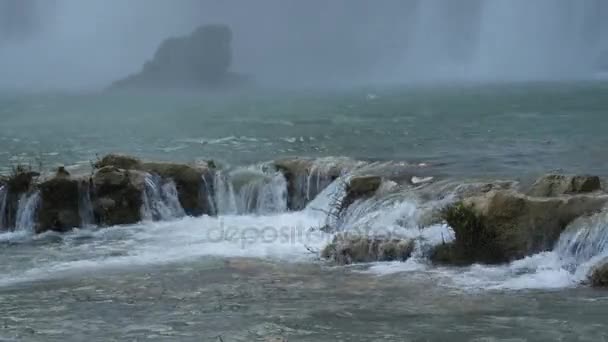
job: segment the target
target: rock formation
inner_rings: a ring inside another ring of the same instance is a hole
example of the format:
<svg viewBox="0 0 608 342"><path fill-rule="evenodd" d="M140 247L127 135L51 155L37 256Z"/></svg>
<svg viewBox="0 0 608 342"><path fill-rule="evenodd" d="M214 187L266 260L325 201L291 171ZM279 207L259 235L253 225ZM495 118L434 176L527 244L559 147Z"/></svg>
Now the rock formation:
<svg viewBox="0 0 608 342"><path fill-rule="evenodd" d="M437 247L432 256L435 262L457 264L468 264L476 262L487 263L500 263L507 262L533 254L551 249L566 226L576 218L597 212L603 208L608 201L608 195L575 195L551 198L532 197L510 190L500 190L465 199L447 208L444 212L444 217L449 226L453 228L455 233L455 242Z"/></svg>
<svg viewBox="0 0 608 342"><path fill-rule="evenodd" d="M596 176L561 175L550 174L539 178L532 186L528 193L530 196L545 197L554 197L564 195L589 193L602 190L600 178Z"/></svg>
<svg viewBox="0 0 608 342"><path fill-rule="evenodd" d="M406 261L411 255L414 248L414 242L410 240L392 239L387 239L363 236L357 236L345 234L339 234L334 238L333 242L326 246L320 255L324 258L336 262L337 264L344 265L355 263L363 263L379 261Z"/></svg>
<svg viewBox="0 0 608 342"><path fill-rule="evenodd" d="M232 62L232 52L231 47L232 33L229 27L224 25L206 25L198 28L188 36L168 38L161 43L152 59L144 64L140 72L113 83L110 89L133 89L200 88L209 88L213 89L225 87L232 87L246 82L246 77L228 71Z"/></svg>
<svg viewBox="0 0 608 342"><path fill-rule="evenodd" d="M591 272L590 277L590 282L593 287L604 288L608 288L608 260L604 260L604 261L599 263L599 265L594 268Z"/></svg>

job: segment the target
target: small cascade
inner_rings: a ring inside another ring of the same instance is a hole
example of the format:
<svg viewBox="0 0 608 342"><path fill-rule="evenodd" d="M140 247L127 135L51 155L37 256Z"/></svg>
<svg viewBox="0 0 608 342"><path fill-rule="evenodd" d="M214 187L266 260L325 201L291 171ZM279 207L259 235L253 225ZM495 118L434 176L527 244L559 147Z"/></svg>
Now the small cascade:
<svg viewBox="0 0 608 342"><path fill-rule="evenodd" d="M608 256L608 212L603 212L589 217L581 218L573 222L562 234L554 250L562 260L566 268L572 270L581 265L601 259Z"/></svg>
<svg viewBox="0 0 608 342"><path fill-rule="evenodd" d="M305 187L304 192L307 203L311 201L328 186L338 178L353 170L356 167L361 165L357 162L347 158L320 158L322 159L315 160L306 177Z"/></svg>
<svg viewBox="0 0 608 342"><path fill-rule="evenodd" d="M210 215L217 215L217 211L213 197L214 192L212 180L207 180L206 174L202 174L202 187L198 196L205 197L210 209Z"/></svg>
<svg viewBox="0 0 608 342"><path fill-rule="evenodd" d="M21 195L18 203L18 207L16 217L15 231L22 231L31 230L35 227L37 210L39 206L40 202L40 195L38 191L35 192Z"/></svg>
<svg viewBox="0 0 608 342"><path fill-rule="evenodd" d="M78 205L81 224L84 228L85 227L95 226L95 220L92 202L91 199L91 185L87 182L83 182L79 184L79 200Z"/></svg>
<svg viewBox="0 0 608 342"><path fill-rule="evenodd" d="M283 175L279 172L275 172L265 177L257 179L242 186L238 193L239 205L239 212L244 213L266 214L279 213L287 211L287 183Z"/></svg>
<svg viewBox="0 0 608 342"><path fill-rule="evenodd" d="M215 208L218 215L234 215L238 213L238 209L233 185L228 176L226 176L223 172L218 170L215 175L214 179L215 201Z"/></svg>
<svg viewBox="0 0 608 342"><path fill-rule="evenodd" d="M143 198L142 213L142 219L150 221L168 220L184 216L185 213L179 201L177 190L174 182L163 180L160 176L149 174L145 176L145 189Z"/></svg>
<svg viewBox="0 0 608 342"><path fill-rule="evenodd" d="M261 215L287 212L287 182L282 173L274 171L270 171L262 165L256 165L248 167L237 169L229 173L225 173L221 171L217 171L214 178L213 188L215 196L215 208L218 215L253 214L259 214ZM205 180L206 187L209 187Z"/></svg>
<svg viewBox="0 0 608 342"><path fill-rule="evenodd" d="M8 191L7 186L3 186L1 187L0 188L0 230L3 230L7 228L8 224L6 214L6 204L8 195Z"/></svg>

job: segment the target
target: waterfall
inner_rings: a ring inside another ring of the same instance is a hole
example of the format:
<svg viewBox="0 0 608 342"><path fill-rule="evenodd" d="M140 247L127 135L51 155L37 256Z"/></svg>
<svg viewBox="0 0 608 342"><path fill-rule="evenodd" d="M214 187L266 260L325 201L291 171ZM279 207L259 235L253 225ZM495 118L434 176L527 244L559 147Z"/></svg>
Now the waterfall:
<svg viewBox="0 0 608 342"><path fill-rule="evenodd" d="M592 216L576 219L562 234L556 246L555 251L563 261L567 268L575 268L586 263L592 262L596 260L608 257L608 212L603 212Z"/></svg>
<svg viewBox="0 0 608 342"><path fill-rule="evenodd" d="M238 194L239 204L239 212L246 213L266 214L279 213L287 211L287 183L283 175L279 172L276 172L263 178L257 179L242 186Z"/></svg>
<svg viewBox="0 0 608 342"><path fill-rule="evenodd" d="M269 171L262 165L255 165L250 167L240 168L228 173L217 171L215 175L214 182L215 205L218 215L251 214L258 214L262 215L267 214L279 213L287 211L287 182L282 173L275 171Z"/></svg>
<svg viewBox="0 0 608 342"><path fill-rule="evenodd" d="M238 213L238 209L233 185L228 176L225 175L222 171L218 170L215 174L214 180L215 200L215 204L216 210L218 215L234 215Z"/></svg>
<svg viewBox="0 0 608 342"><path fill-rule="evenodd" d="M7 228L8 224L6 214L6 205L8 194L8 190L7 186L1 186L0 189L0 230L5 229Z"/></svg>
<svg viewBox="0 0 608 342"><path fill-rule="evenodd" d="M202 186L199 196L204 197L205 197L207 202L209 206L211 216L212 215L217 215L217 211L213 197L214 192L213 185L212 181L208 181L205 174L203 174L202 177Z"/></svg>
<svg viewBox="0 0 608 342"><path fill-rule="evenodd" d="M81 182L79 185L79 199L78 206L81 223L82 227L89 227L95 225L95 221L93 207L90 194L91 190L91 185L87 182Z"/></svg>
<svg viewBox="0 0 608 342"><path fill-rule="evenodd" d="M40 201L40 195L38 191L28 194L22 194L18 202L18 209L17 211L15 229L16 231L33 230L35 226L37 209L38 209Z"/></svg>
<svg viewBox="0 0 608 342"><path fill-rule="evenodd" d="M168 220L184 216L185 213L179 201L177 190L175 184L172 180L168 181L164 180L158 175L147 174L145 178L145 189L143 195L142 214L142 218L149 221Z"/></svg>

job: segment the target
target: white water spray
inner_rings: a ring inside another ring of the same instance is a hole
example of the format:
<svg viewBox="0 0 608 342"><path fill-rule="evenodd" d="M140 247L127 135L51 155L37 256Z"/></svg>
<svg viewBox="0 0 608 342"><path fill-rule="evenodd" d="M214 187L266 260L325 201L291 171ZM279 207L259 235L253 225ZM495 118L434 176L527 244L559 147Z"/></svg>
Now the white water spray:
<svg viewBox="0 0 608 342"><path fill-rule="evenodd" d="M18 204L18 208L16 216L15 231L31 231L34 229L36 222L36 216L37 212L40 202L40 195L38 191L28 194L22 194L19 200Z"/></svg>
<svg viewBox="0 0 608 342"><path fill-rule="evenodd" d="M181 217L185 215L185 213L179 201L177 190L174 182L172 181L163 180L160 176L148 174L145 178L145 190L143 195L142 218L147 221L169 220Z"/></svg>
<svg viewBox="0 0 608 342"><path fill-rule="evenodd" d="M218 170L215 175L214 179L215 203L216 210L218 215L235 215L238 213L238 209L233 185L228 176L223 173L224 172Z"/></svg>

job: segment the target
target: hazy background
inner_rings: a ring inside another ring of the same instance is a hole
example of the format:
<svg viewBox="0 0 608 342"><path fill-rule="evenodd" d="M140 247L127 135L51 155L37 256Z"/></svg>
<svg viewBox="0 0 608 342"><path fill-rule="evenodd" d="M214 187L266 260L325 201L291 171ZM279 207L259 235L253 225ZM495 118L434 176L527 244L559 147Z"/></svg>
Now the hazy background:
<svg viewBox="0 0 608 342"><path fill-rule="evenodd" d="M596 77L601 68L608 68L608 1L598 0L260 0L0 0L0 88L35 89L96 89L137 70L149 59L160 42L168 36L187 34L200 24L223 23L230 25L234 34L234 57L233 70L252 74L260 84L285 86L314 85L342 85L391 82L474 80L511 80L584 79Z"/></svg>

